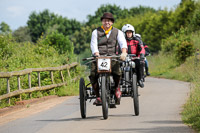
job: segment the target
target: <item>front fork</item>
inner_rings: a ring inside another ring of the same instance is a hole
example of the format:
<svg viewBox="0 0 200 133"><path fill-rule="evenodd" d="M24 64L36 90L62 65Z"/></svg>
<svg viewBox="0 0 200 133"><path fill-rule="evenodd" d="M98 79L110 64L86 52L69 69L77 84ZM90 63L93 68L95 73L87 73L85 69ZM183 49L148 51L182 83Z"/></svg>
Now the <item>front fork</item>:
<svg viewBox="0 0 200 133"><path fill-rule="evenodd" d="M114 88L115 84L114 81L111 75L107 73L103 73L99 75L99 82L100 90L99 88L100 93L99 93L101 96L101 89L102 89L101 85L102 81L101 83L101 77L104 76L105 76L106 82L105 81L106 85L106 89L105 87L107 94L107 98L108 104L115 104L115 86Z"/></svg>

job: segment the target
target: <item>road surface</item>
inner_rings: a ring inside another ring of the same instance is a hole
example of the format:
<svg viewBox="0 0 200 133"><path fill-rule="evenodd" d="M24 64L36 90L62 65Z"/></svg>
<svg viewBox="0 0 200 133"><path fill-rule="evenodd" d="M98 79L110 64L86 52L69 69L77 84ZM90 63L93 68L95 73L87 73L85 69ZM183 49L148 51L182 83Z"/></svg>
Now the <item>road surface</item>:
<svg viewBox="0 0 200 133"><path fill-rule="evenodd" d="M121 105L119 105L114 109L109 109L109 116L107 120L104 120L102 116L102 110L101 106L97 107L91 104L94 102L87 102L87 119L82 119L80 115L79 104L79 100L77 96L72 97L69 99L49 109L24 118L19 119L0 125L0 133L92 133L105 132L110 133L114 132L125 133L181 133L185 132L186 133L195 132L187 126L182 123L180 113L182 109L182 105L185 103L190 91L189 87L189 83L179 81L163 79L151 78L146 78L145 87L143 88L139 88L140 97L139 98L140 108L140 112L139 116L134 116L133 102L132 98L122 98Z"/></svg>

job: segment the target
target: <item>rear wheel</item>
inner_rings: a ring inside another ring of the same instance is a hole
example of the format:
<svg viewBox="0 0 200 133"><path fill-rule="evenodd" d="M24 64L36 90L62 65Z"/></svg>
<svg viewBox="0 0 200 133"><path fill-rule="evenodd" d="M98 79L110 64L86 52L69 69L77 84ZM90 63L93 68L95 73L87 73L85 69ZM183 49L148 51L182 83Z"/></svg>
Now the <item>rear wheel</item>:
<svg viewBox="0 0 200 133"><path fill-rule="evenodd" d="M136 74L133 74L132 83L132 90L133 94L132 92L133 98L134 107L135 115L138 116L139 114L139 100L138 89L137 82L137 78Z"/></svg>
<svg viewBox="0 0 200 133"><path fill-rule="evenodd" d="M108 118L108 107L107 94L107 90L106 86L107 88L106 76L102 76L101 81L101 92L102 106L103 118L106 119Z"/></svg>
<svg viewBox="0 0 200 133"><path fill-rule="evenodd" d="M85 82L83 78L81 78L79 84L79 88L80 102L80 106L81 116L82 118L86 118L86 93Z"/></svg>

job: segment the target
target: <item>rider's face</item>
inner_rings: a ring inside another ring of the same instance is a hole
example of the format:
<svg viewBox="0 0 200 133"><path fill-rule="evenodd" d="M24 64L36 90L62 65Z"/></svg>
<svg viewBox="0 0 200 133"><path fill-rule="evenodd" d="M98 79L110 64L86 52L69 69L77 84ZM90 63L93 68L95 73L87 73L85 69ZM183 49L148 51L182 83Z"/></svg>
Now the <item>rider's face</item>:
<svg viewBox="0 0 200 133"><path fill-rule="evenodd" d="M131 38L133 35L132 31L126 31L126 34L127 38Z"/></svg>
<svg viewBox="0 0 200 133"><path fill-rule="evenodd" d="M103 19L102 22L102 24L105 30L109 29L112 25L114 23L109 19Z"/></svg>

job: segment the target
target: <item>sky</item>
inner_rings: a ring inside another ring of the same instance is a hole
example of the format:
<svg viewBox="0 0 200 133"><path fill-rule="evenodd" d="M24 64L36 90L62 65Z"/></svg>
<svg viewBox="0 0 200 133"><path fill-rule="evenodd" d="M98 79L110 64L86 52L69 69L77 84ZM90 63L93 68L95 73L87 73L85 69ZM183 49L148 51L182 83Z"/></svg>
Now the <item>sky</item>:
<svg viewBox="0 0 200 133"><path fill-rule="evenodd" d="M94 15L98 8L102 5L110 4L114 4L121 7L122 9L126 8L129 9L133 7L138 7L139 5L152 7L153 8L157 9L162 8L160 9L168 8L168 10L173 9L182 1L180 0L0 0L0 23L4 22L8 24L12 30L15 30L21 26L25 26L28 24L26 24L29 18L29 16L34 10L38 13L44 11L45 9L49 9L49 11L67 18L70 19L75 19L81 22L86 22L87 20L87 15Z"/></svg>

